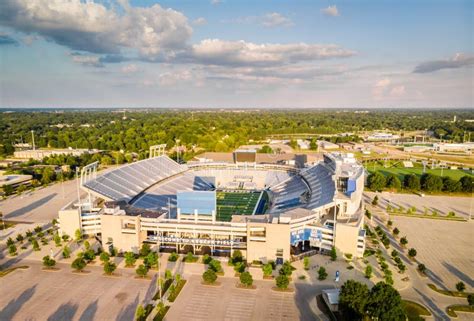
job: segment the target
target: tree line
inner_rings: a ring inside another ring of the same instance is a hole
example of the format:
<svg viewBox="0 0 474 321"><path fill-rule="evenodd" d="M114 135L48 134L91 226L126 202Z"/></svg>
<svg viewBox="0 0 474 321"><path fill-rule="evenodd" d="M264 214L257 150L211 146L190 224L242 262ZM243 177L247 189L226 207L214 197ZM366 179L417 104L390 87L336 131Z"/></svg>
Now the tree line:
<svg viewBox="0 0 474 321"><path fill-rule="evenodd" d="M429 173L425 173L420 177L414 174L410 174L404 175L401 181L398 176L392 173L385 175L379 171L376 171L368 175L367 182L367 186L374 191L381 191L385 189L417 191L436 192L456 192L473 193L473 176L466 175L457 180L447 176L443 177Z"/></svg>

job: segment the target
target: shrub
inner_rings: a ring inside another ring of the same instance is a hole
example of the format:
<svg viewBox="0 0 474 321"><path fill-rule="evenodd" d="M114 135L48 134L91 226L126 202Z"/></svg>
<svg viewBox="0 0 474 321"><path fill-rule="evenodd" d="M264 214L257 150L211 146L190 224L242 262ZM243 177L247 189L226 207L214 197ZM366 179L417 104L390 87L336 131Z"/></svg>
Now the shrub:
<svg viewBox="0 0 474 321"><path fill-rule="evenodd" d="M125 258L125 266L128 267L132 267L134 266L136 261L135 254L132 252L125 252L124 256Z"/></svg>
<svg viewBox="0 0 474 321"><path fill-rule="evenodd" d="M222 271L222 269L220 261L213 259L209 262L209 268L213 270L213 271L217 273L218 272Z"/></svg>
<svg viewBox="0 0 474 321"><path fill-rule="evenodd" d="M149 268L158 267L159 262L158 261L159 257L157 253L155 252L151 252L145 257L144 262L144 264Z"/></svg>
<svg viewBox="0 0 474 321"><path fill-rule="evenodd" d="M140 264L136 270L136 274L141 277L144 278L146 277L148 273L148 269L145 265L141 264Z"/></svg>
<svg viewBox="0 0 474 321"><path fill-rule="evenodd" d="M34 229L35 233L39 233L42 232L42 227L40 226L36 226Z"/></svg>
<svg viewBox="0 0 474 321"><path fill-rule="evenodd" d="M303 262L304 268L305 270L309 270L309 263L310 265L309 257L304 257Z"/></svg>
<svg viewBox="0 0 474 321"><path fill-rule="evenodd" d="M61 246L61 238L58 233L56 233L53 238L54 241L56 246L58 247Z"/></svg>
<svg viewBox="0 0 474 321"><path fill-rule="evenodd" d="M78 257L72 262L71 267L77 271L81 271L85 268L87 264L85 260L82 257Z"/></svg>
<svg viewBox="0 0 474 321"><path fill-rule="evenodd" d="M109 254L105 252L102 252L100 255L100 261L105 264L107 262L109 262L110 258Z"/></svg>
<svg viewBox="0 0 474 321"><path fill-rule="evenodd" d="M463 292L466 288L465 284L461 281L456 284L456 288L458 292Z"/></svg>
<svg viewBox="0 0 474 321"><path fill-rule="evenodd" d="M139 252L139 255L142 257L146 257L151 251L150 245L146 243L144 243L141 248Z"/></svg>
<svg viewBox="0 0 474 321"><path fill-rule="evenodd" d="M168 258L168 261L171 262L176 262L178 260L179 256L176 252L172 252Z"/></svg>
<svg viewBox="0 0 474 321"><path fill-rule="evenodd" d="M212 259L213 258L208 255L209 254L204 254L206 255L203 255L202 260L203 264L209 264Z"/></svg>
<svg viewBox="0 0 474 321"><path fill-rule="evenodd" d="M15 245L14 244L10 244L8 247L9 255L12 256L16 256L17 254L17 249Z"/></svg>
<svg viewBox="0 0 474 321"><path fill-rule="evenodd" d="M47 268L51 268L51 267L55 266L56 262L54 259L53 259L48 255L43 257L43 266Z"/></svg>
<svg viewBox="0 0 474 321"><path fill-rule="evenodd" d="M369 219L371 219L372 215L370 211L367 209L366 208L365 213L366 217Z"/></svg>
<svg viewBox="0 0 474 321"><path fill-rule="evenodd" d="M398 236L400 232L398 228L396 226L393 230L393 234L396 236Z"/></svg>
<svg viewBox="0 0 474 321"><path fill-rule="evenodd" d="M81 230L79 229L78 228L75 232L75 239L77 243L78 241L78 243L82 240L83 236Z"/></svg>
<svg viewBox="0 0 474 321"><path fill-rule="evenodd" d="M242 272L240 275L240 280L241 284L242 284L248 287L252 286L253 282L253 280L252 275L248 272Z"/></svg>
<svg viewBox="0 0 474 321"><path fill-rule="evenodd" d="M26 237L28 237L28 238L33 236L33 232L31 230L27 230L26 233Z"/></svg>
<svg viewBox="0 0 474 321"><path fill-rule="evenodd" d="M66 245L63 249L62 254L63 258L68 258L70 257L71 251L69 247L67 246Z"/></svg>
<svg viewBox="0 0 474 321"><path fill-rule="evenodd" d="M329 273L327 273L325 268L321 266L318 271L318 279L321 280L325 280L327 278L328 274Z"/></svg>
<svg viewBox="0 0 474 321"><path fill-rule="evenodd" d="M237 273L241 273L245 271L245 264L242 262L238 262L234 264L234 271Z"/></svg>
<svg viewBox="0 0 474 321"><path fill-rule="evenodd" d="M387 226L390 227L393 225L393 221L392 220L388 220L387 222Z"/></svg>
<svg viewBox="0 0 474 321"><path fill-rule="evenodd" d="M192 252L188 252L186 256L184 257L183 261L187 262L191 262L191 263L196 261L197 259L193 254Z"/></svg>
<svg viewBox="0 0 474 321"><path fill-rule="evenodd" d="M365 277L369 279L371 278L373 270L372 271L372 267L371 265L367 265L365 271Z"/></svg>
<svg viewBox="0 0 474 321"><path fill-rule="evenodd" d="M115 263L108 261L106 261L104 265L104 271L107 275L111 275L115 271L117 267Z"/></svg>
<svg viewBox="0 0 474 321"><path fill-rule="evenodd" d="M234 250L234 252L232 254L231 261L230 259L231 264L236 264L240 262L243 262L243 256L241 251L239 250Z"/></svg>
<svg viewBox="0 0 474 321"><path fill-rule="evenodd" d="M33 249L35 251L40 251L40 247L37 240L35 238L32 243Z"/></svg>
<svg viewBox="0 0 474 321"><path fill-rule="evenodd" d="M165 279L168 280L172 279L172 274L171 270L167 269L165 271Z"/></svg>
<svg viewBox="0 0 474 321"><path fill-rule="evenodd" d="M143 305L139 304L137 307L135 314L135 316L136 320L140 320L144 319L146 315L146 311Z"/></svg>
<svg viewBox="0 0 474 321"><path fill-rule="evenodd" d="M285 275L279 275L276 279L276 286L280 289L287 289L287 288L289 284L289 280L287 276Z"/></svg>
<svg viewBox="0 0 474 321"><path fill-rule="evenodd" d="M391 252L392 259L393 258L400 256L399 255L398 251L394 250Z"/></svg>
<svg viewBox="0 0 474 321"><path fill-rule="evenodd" d="M6 245L7 243L7 246L13 245L15 243L13 239L10 237L7 239Z"/></svg>
<svg viewBox="0 0 474 321"><path fill-rule="evenodd" d="M292 273L294 268L291 265L289 261L285 261L281 268L280 267L279 273L280 275L291 276Z"/></svg>
<svg viewBox="0 0 474 321"><path fill-rule="evenodd" d="M374 206L377 206L378 205L378 201L379 199L377 195L376 194L372 202L373 207Z"/></svg>
<svg viewBox="0 0 474 321"><path fill-rule="evenodd" d="M408 244L408 240L407 240L406 236L402 237L400 240L400 244L404 246L407 244Z"/></svg>
<svg viewBox="0 0 474 321"><path fill-rule="evenodd" d="M217 275L214 270L210 269L209 269L205 271L202 276L204 282L209 284L213 284L217 279Z"/></svg>
<svg viewBox="0 0 474 321"><path fill-rule="evenodd" d="M84 246L86 250L89 250L90 248L90 244L88 240L87 239L84 243Z"/></svg>
<svg viewBox="0 0 474 321"><path fill-rule="evenodd" d="M467 297L468 304L471 306L474 306L474 294L469 294Z"/></svg>
<svg viewBox="0 0 474 321"><path fill-rule="evenodd" d="M417 253L416 249L412 248L410 248L408 252L409 257L413 259L417 254Z"/></svg>
<svg viewBox="0 0 474 321"><path fill-rule="evenodd" d="M425 274L427 269L426 270L426 266L424 264L420 263L417 268L419 272Z"/></svg>
<svg viewBox="0 0 474 321"><path fill-rule="evenodd" d="M335 249L334 245L331 250L330 255L332 261L336 261L337 257L336 247Z"/></svg>
<svg viewBox="0 0 474 321"><path fill-rule="evenodd" d="M67 242L69 239L69 235L65 234L61 236L63 237L62 238L64 242Z"/></svg>
<svg viewBox="0 0 474 321"><path fill-rule="evenodd" d="M23 242L24 238L22 234L18 234L16 237L16 240L21 243Z"/></svg>
<svg viewBox="0 0 474 321"><path fill-rule="evenodd" d="M273 268L271 264L269 263L268 263L264 265L263 264L262 268L264 276L268 276L272 275L273 272Z"/></svg>
<svg viewBox="0 0 474 321"><path fill-rule="evenodd" d="M88 263L89 263L94 260L96 256L94 251L92 249L88 249L88 250L84 252L83 257Z"/></svg>

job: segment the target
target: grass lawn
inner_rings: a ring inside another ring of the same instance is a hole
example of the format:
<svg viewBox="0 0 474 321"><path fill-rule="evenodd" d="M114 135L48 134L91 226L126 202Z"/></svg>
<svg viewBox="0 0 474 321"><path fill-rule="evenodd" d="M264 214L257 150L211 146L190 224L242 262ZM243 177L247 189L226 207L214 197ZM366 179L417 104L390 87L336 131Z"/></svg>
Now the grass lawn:
<svg viewBox="0 0 474 321"><path fill-rule="evenodd" d="M403 176L409 174L414 174L420 177L423 173L423 167L421 164L415 163L413 168L405 168L401 162L387 162L387 168L384 167L383 162L372 162L364 165L367 170L371 173L375 171L379 171L385 175L387 175L391 173L397 175L402 182L403 180ZM467 171L460 169L455 170L447 169L430 169L428 164L426 168L426 173L428 173L440 176L442 172L443 176L448 176L456 180L458 180L462 177L466 175L473 175Z"/></svg>
<svg viewBox="0 0 474 321"><path fill-rule="evenodd" d="M430 311L423 306L415 302L406 300L403 300L403 305L409 321L413 321L422 320L421 316L429 316L431 315Z"/></svg>
<svg viewBox="0 0 474 321"><path fill-rule="evenodd" d="M233 214L234 215L252 215L258 200L260 196L261 192L217 192L217 221L230 221Z"/></svg>

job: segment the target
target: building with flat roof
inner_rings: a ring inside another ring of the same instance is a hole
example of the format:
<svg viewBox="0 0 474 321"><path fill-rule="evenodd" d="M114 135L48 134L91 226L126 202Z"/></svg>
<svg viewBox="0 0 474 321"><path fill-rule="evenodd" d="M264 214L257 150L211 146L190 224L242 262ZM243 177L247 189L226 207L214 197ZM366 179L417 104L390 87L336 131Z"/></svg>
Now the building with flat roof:
<svg viewBox="0 0 474 321"><path fill-rule="evenodd" d="M332 153L324 155L323 160L313 165L307 165L302 168L288 165L243 162L231 154L230 162L199 162L179 164L166 156L162 155L122 166L97 176L97 162L82 168L80 187L88 193L86 199L73 202L59 211L60 232L72 236L78 228L85 234L94 235L101 239L104 248L114 247L119 251L137 251L145 242L154 245L161 251L192 252L196 254L231 255L234 250L240 249L248 261L283 261L308 250L330 251L333 246L340 252L362 258L365 248L365 237L362 195L364 184L364 169L351 154Z"/></svg>

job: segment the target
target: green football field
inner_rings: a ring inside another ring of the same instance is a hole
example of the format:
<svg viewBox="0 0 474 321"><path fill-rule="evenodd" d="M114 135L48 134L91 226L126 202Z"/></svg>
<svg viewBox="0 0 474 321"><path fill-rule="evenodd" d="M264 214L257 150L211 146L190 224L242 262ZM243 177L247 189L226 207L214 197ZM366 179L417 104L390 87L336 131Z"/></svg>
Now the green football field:
<svg viewBox="0 0 474 321"><path fill-rule="evenodd" d="M364 164L364 167L371 173L375 171L379 171L385 175L387 175L390 173L394 174L398 176L400 180L403 180L403 176L409 174L414 174L420 176L423 174L423 166L418 163L414 163L414 168L405 168L402 163L398 162L394 163L387 162L388 167L384 167L382 162L372 162L368 164ZM469 171L465 171L461 169L451 170L453 169L431 169L428 164L426 167L426 173L434 174L440 176L447 176L457 180L466 175L473 175Z"/></svg>
<svg viewBox="0 0 474 321"><path fill-rule="evenodd" d="M259 198L261 192L217 192L217 221L230 221L233 215L252 215L253 212Z"/></svg>

